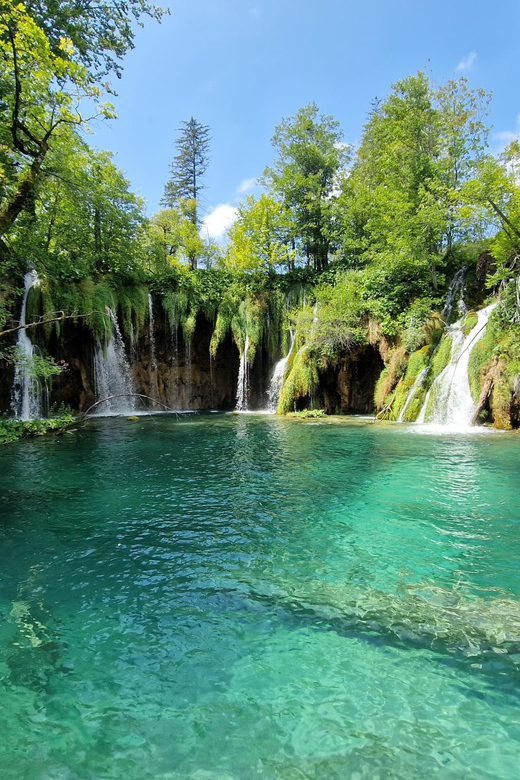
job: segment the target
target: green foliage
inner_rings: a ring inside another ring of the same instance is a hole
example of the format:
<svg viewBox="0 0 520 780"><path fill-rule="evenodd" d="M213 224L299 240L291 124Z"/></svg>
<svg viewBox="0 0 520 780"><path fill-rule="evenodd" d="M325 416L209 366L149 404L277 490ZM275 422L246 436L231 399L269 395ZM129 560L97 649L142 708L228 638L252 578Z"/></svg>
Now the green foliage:
<svg viewBox="0 0 520 780"><path fill-rule="evenodd" d="M37 419L26 421L12 419L0 418L0 444L12 443L21 439L26 438L43 436L50 433L55 434L60 434L71 428L76 422L74 415L70 412L64 412L58 417L46 419Z"/></svg>
<svg viewBox="0 0 520 780"><path fill-rule="evenodd" d="M11 239L12 249L21 257L32 257L39 274L63 280L75 280L110 273L132 278L141 270L144 261L143 242L145 222L143 201L130 192L128 182L114 164L110 153L94 152L74 136L62 136L54 151L49 152L37 190L38 197L33 213L22 215Z"/></svg>
<svg viewBox="0 0 520 780"><path fill-rule="evenodd" d="M470 357L468 370L472 395L476 402L480 393L482 376L486 374L493 361L502 361L505 368L502 378L502 390L507 393L509 403L518 383L518 377L520 377L520 325L513 325L504 318L499 307L491 315L484 335L473 348Z"/></svg>
<svg viewBox="0 0 520 780"><path fill-rule="evenodd" d="M60 281L49 278L42 281L40 285L28 299L28 304L35 298L39 290L41 294L41 301L40 312L56 312L60 310L71 316L77 315L85 318L85 323L96 339L103 340L109 336L111 329L107 315L107 308L116 310L116 297L114 291L106 280L102 280L84 279L79 282L66 284ZM56 322L43 327L48 335L54 328L59 335L61 329L61 322ZM28 316L34 317L34 309L28 305Z"/></svg>
<svg viewBox="0 0 520 780"><path fill-rule="evenodd" d="M431 337L431 329L434 324L432 317L432 311L434 311L434 300L430 297L419 297L414 300L410 306L399 315L398 320L401 330L401 338L408 352L412 353L419 349L430 341Z"/></svg>
<svg viewBox="0 0 520 780"><path fill-rule="evenodd" d="M337 283L333 286L329 284L318 285L313 291L314 305L302 307L296 317L297 342L308 344L317 359L334 362L342 353L350 351L355 346L366 342L367 334L368 309L366 303L359 295L360 273L352 271L337 276Z"/></svg>
<svg viewBox="0 0 520 780"><path fill-rule="evenodd" d="M334 246L334 227L332 203L338 175L350 156L348 147L343 143L339 123L330 116L320 115L316 103L311 103L298 111L294 117L282 121L275 131L272 142L280 154L274 166L265 170L263 180L279 200L290 221L290 235L294 243L299 245L301 257L320 272L327 267L330 253Z"/></svg>
<svg viewBox="0 0 520 780"><path fill-rule="evenodd" d="M63 312L66 316L76 322L80 319L96 339L103 342L111 338L112 328L109 317L109 309L116 313L126 333L134 332L136 338L147 322L148 314L148 288L143 285L130 283L116 277L112 276L96 280L91 278L68 284L53 279L44 279L39 286L31 289L27 304L27 318L35 322L44 312L46 318L55 313ZM51 322L43 326L46 336L49 336L54 328L59 335L63 322Z"/></svg>
<svg viewBox="0 0 520 780"><path fill-rule="evenodd" d="M60 374L63 370L63 366L58 364L52 357L46 357L38 354L34 354L30 357L16 346L10 352L10 361L36 379L40 379L46 382L53 376Z"/></svg>
<svg viewBox="0 0 520 780"><path fill-rule="evenodd" d="M119 78L122 72L121 58L134 47L135 24L142 26L142 16L146 15L159 21L166 12L158 6L143 0L127 0L124 5L104 1L93 4L84 0L68 0L64 3L53 0L27 0L24 7L48 38L50 49L55 52L63 51L63 40L70 40L71 48L67 53L68 57L80 63L88 70L90 83L94 84L112 71Z"/></svg>
<svg viewBox="0 0 520 780"><path fill-rule="evenodd" d="M402 346L391 351L385 367L376 383L374 398L375 405L377 409L385 410L385 416L388 416L389 409L394 407L395 397L394 390L399 379L404 375L407 363L406 358L406 351Z"/></svg>
<svg viewBox="0 0 520 780"><path fill-rule="evenodd" d="M199 260L210 266L216 249L200 237L198 226L193 222L190 214L194 201L189 201L181 201L179 207L165 209L154 215L148 228L145 243L146 262L149 270L160 273L168 270L171 265L175 268L186 263L196 270Z"/></svg>
<svg viewBox="0 0 520 780"><path fill-rule="evenodd" d="M123 9L110 4L74 3L74 9L67 8L68 4L49 2L21 4L13 0L5 0L0 9L0 82L2 93L0 111L0 236L4 236L13 226L21 214L31 215L46 160L61 144L64 135L78 139L78 130L87 128L90 119L81 112L84 105L97 116L113 116L112 105L102 102L103 94L102 75L110 70L121 71L117 61L132 45L133 33L127 12L137 18L144 12L159 18L161 13L159 9L145 2L131 0ZM73 19L67 19L67 12L72 13Z"/></svg>
<svg viewBox="0 0 520 780"><path fill-rule="evenodd" d="M295 253L290 243L290 221L287 213L279 202L264 192L257 201L252 195L248 196L246 204L240 204L237 219L229 230L229 244L223 260L224 266L232 270L270 273L294 268Z"/></svg>
<svg viewBox="0 0 520 780"><path fill-rule="evenodd" d="M298 350L294 357L290 366L290 370L284 382L280 396L277 412L283 414L293 411L296 402L301 398L312 398L313 395L318 385L318 372L315 358L312 354L308 346L304 346Z"/></svg>
<svg viewBox="0 0 520 780"><path fill-rule="evenodd" d="M267 298L265 294L256 296L246 293L237 281L226 290L219 306L214 330L210 347L211 354L215 356L218 346L230 330L241 355L243 354L247 337L249 345L248 356L248 363L253 363L256 350L261 342L266 327L268 308Z"/></svg>
<svg viewBox="0 0 520 780"><path fill-rule="evenodd" d="M322 419L327 417L326 413L320 409L311 409L313 410L304 409L304 410L288 413L288 416L292 417L296 419Z"/></svg>

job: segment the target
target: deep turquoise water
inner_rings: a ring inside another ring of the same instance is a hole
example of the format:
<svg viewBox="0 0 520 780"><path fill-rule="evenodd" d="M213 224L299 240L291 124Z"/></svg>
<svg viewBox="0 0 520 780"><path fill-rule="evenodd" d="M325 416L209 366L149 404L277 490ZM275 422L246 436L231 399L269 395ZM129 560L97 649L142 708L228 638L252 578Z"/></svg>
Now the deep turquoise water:
<svg viewBox="0 0 520 780"><path fill-rule="evenodd" d="M515 434L422 435L417 428L360 421L347 423L289 421L272 417L208 415L198 416L94 420L73 435L9 445L0 451L0 776L5 780L246 780L462 778L517 778L520 761L520 471L520 438Z"/></svg>

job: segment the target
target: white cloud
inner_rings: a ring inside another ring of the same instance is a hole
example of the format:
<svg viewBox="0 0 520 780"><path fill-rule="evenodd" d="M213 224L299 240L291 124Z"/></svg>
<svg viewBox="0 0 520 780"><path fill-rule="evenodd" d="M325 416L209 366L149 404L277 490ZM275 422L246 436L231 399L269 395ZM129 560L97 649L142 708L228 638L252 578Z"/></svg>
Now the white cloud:
<svg viewBox="0 0 520 780"><path fill-rule="evenodd" d="M477 53L473 50L465 59L461 60L457 66L456 71L463 71L470 70L475 62L477 57Z"/></svg>
<svg viewBox="0 0 520 780"><path fill-rule="evenodd" d="M505 130L503 131L499 131L493 134L492 139L498 142L498 146L500 151L502 151L506 145L518 139L520 135L520 113L516 118L516 131Z"/></svg>
<svg viewBox="0 0 520 780"><path fill-rule="evenodd" d="M247 193L251 191L255 186L257 182L257 178L251 177L253 178L248 178L243 180L238 186L236 191L239 195Z"/></svg>
<svg viewBox="0 0 520 780"><path fill-rule="evenodd" d="M494 134L493 138L504 143L508 143L514 140L518 137L518 133L516 133L509 131L502 131Z"/></svg>
<svg viewBox="0 0 520 780"><path fill-rule="evenodd" d="M238 209L230 204L221 204L214 208L212 212L205 217L202 223L201 232L201 236L216 239L222 238L227 229L230 227L237 217Z"/></svg>

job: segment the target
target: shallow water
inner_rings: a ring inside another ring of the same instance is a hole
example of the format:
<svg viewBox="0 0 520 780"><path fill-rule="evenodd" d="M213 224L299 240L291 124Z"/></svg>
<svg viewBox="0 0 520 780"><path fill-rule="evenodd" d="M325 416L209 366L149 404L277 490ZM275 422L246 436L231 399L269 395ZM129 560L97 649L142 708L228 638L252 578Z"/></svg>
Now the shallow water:
<svg viewBox="0 0 520 780"><path fill-rule="evenodd" d="M10 780L194 780L416 778L517 778L520 749L520 552L519 469L520 440L516 434L422 434L419 426L288 420L256 415L200 415L180 418L96 419L74 434L11 445L0 450L0 777Z"/></svg>

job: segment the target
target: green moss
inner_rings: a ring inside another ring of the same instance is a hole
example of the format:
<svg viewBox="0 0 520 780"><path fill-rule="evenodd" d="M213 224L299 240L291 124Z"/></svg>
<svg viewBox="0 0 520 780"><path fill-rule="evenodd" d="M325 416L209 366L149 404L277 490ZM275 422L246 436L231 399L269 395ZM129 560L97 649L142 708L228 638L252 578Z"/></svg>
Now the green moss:
<svg viewBox="0 0 520 780"><path fill-rule="evenodd" d="M429 387L449 363L451 355L453 343L452 337L446 334L442 339L433 357L431 370L428 375L427 380L427 387Z"/></svg>
<svg viewBox="0 0 520 780"><path fill-rule="evenodd" d="M381 409L385 407L389 401L389 395L388 391L389 381L388 382L389 374L389 368L385 367L381 373L376 383L374 397L376 408Z"/></svg>
<svg viewBox="0 0 520 780"><path fill-rule="evenodd" d="M117 308L121 318L121 322L123 329L126 333L130 333L133 325L135 338L137 338L147 324L149 316L148 288L143 285L125 285L116 290Z"/></svg>
<svg viewBox="0 0 520 780"><path fill-rule="evenodd" d="M467 313L462 322L461 325L462 330L465 336L469 335L472 329L474 328L478 321L478 316L475 311L471 311Z"/></svg>
<svg viewBox="0 0 520 780"><path fill-rule="evenodd" d="M412 384L423 369L429 364L433 350L433 346L430 344L423 347L417 351L412 353L409 357L405 378L408 381Z"/></svg>
<svg viewBox="0 0 520 780"><path fill-rule="evenodd" d="M405 375L399 383L396 388L389 419L398 420L404 407L410 391L419 375L429 364L433 350L433 346L429 344L414 352L409 357ZM422 388L418 387L414 396L406 411L405 417L405 421L412 421L416 419L422 405L421 399L423 399L425 394Z"/></svg>
<svg viewBox="0 0 520 780"><path fill-rule="evenodd" d="M293 411L294 405L299 398L311 397L314 393L318 385L318 368L308 347L304 346L295 355L281 391L277 412L283 414Z"/></svg>
<svg viewBox="0 0 520 780"><path fill-rule="evenodd" d="M496 344L495 343L496 334L494 327L488 327L482 339L477 342L471 352L468 367L468 375L471 393L474 401L477 402L481 391L481 384L482 376L493 355Z"/></svg>
<svg viewBox="0 0 520 780"><path fill-rule="evenodd" d="M412 422L417 420L425 401L427 392L424 386L418 388L415 393L413 398L410 403L403 418L404 422Z"/></svg>

